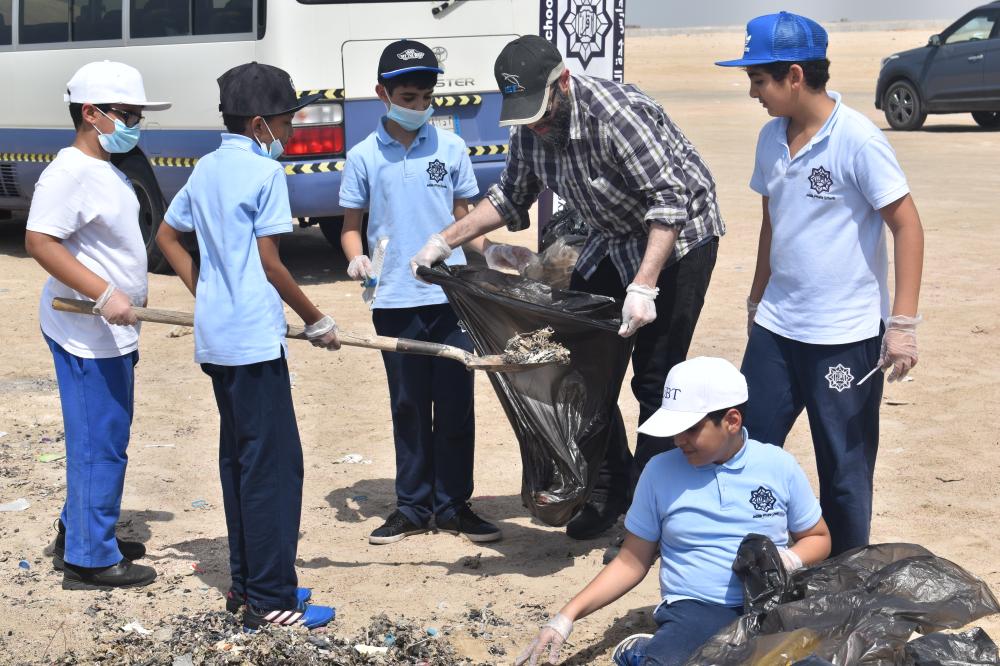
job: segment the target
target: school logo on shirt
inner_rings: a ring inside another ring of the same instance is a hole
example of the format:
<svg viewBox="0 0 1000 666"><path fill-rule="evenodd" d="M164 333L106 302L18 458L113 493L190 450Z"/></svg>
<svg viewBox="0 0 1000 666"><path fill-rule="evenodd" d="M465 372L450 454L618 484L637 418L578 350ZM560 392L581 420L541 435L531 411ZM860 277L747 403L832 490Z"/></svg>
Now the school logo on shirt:
<svg viewBox="0 0 1000 666"><path fill-rule="evenodd" d="M850 388L854 379L851 369L840 364L836 366L829 367L829 371L825 377L829 384L829 388L835 390L839 393Z"/></svg>
<svg viewBox="0 0 1000 666"><path fill-rule="evenodd" d="M445 164L441 160L435 159L428 164L426 171L429 177L428 187L444 187L442 182L447 174L447 169Z"/></svg>
<svg viewBox="0 0 1000 666"><path fill-rule="evenodd" d="M775 507L776 499L771 490L763 486L759 486L757 489L752 491L749 500L754 509L761 512L769 512Z"/></svg>
<svg viewBox="0 0 1000 666"><path fill-rule="evenodd" d="M822 166L813 168L808 179L811 188L816 194L808 193L807 196L829 200L834 197L830 197L818 196L831 191L833 184L832 174Z"/></svg>

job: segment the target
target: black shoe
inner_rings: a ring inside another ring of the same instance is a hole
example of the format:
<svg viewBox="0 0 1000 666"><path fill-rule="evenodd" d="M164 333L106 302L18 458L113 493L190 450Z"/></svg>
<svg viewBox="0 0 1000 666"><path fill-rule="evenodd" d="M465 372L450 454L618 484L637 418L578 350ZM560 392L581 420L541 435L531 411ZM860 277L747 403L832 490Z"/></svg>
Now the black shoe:
<svg viewBox="0 0 1000 666"><path fill-rule="evenodd" d="M65 541L66 529L60 518L56 520L56 525L57 535L54 543L52 547L52 562L54 569L60 571L64 569ZM128 560L132 561L142 558L146 552L145 546L141 542L126 541L116 538L118 547L123 557Z"/></svg>
<svg viewBox="0 0 1000 666"><path fill-rule="evenodd" d="M369 543L376 545L389 544L399 541L409 536L425 533L429 531L428 527L423 527L413 523L400 511L396 510L389 516L384 524L372 532L369 537Z"/></svg>
<svg viewBox="0 0 1000 666"><path fill-rule="evenodd" d="M62 586L63 590L109 590L115 588L127 588L144 586L154 581L157 575L155 570L151 567L135 564L124 558L118 563L109 567L95 568L78 567L69 563L65 563Z"/></svg>
<svg viewBox="0 0 1000 666"><path fill-rule="evenodd" d="M479 543L496 541L502 538L501 530L495 525L483 519L473 512L469 504L463 504L457 510L453 517L448 520L436 523L437 530L455 535L461 535L473 542Z"/></svg>
<svg viewBox="0 0 1000 666"><path fill-rule="evenodd" d="M603 563L607 565L618 556L622 545L624 541L624 534L618 534L612 541L611 543L605 551L603 557Z"/></svg>
<svg viewBox="0 0 1000 666"><path fill-rule="evenodd" d="M566 532L569 537L578 540L590 539L598 536L614 525L619 517L625 510L624 502L613 500L600 500L592 498L566 526Z"/></svg>

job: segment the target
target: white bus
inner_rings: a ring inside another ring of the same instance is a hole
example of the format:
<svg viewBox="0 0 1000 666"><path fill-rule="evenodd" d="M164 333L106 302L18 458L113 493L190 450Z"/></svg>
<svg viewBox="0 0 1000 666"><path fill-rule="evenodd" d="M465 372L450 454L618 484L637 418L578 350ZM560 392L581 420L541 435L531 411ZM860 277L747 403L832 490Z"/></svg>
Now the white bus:
<svg viewBox="0 0 1000 666"><path fill-rule="evenodd" d="M217 148L222 127L216 78L230 67L254 60L286 69L302 94L323 91L324 100L296 114L296 135L282 157L288 179L293 214L304 224L319 223L330 241L338 243L341 210L337 195L346 151L373 130L385 107L374 95L378 57L386 44L399 38L419 39L433 48L445 73L440 77L433 123L458 133L466 140L482 191L497 178L505 160L507 131L498 127L499 97L491 68L502 46L519 35L538 32L539 0L406 0L358 2L349 0L0 0L0 88L5 92L0 112L0 217L23 216L39 174L59 149L72 142L72 122L61 96L72 73L86 62L105 59L124 62L141 70L149 96L173 102L172 109L147 115L139 147L114 161L129 176L140 199L142 229L154 271L166 267L152 240L168 203L186 181L197 158Z"/></svg>

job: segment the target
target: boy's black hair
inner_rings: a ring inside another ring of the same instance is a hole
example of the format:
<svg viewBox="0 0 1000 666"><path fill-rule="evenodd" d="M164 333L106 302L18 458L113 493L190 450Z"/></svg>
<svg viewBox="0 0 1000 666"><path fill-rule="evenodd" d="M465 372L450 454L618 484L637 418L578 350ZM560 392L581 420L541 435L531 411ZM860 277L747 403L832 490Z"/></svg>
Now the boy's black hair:
<svg viewBox="0 0 1000 666"><path fill-rule="evenodd" d="M76 130L80 129L83 123L82 112L83 103L69 103L69 109L70 115ZM110 110L110 104L96 104L95 107L106 113Z"/></svg>
<svg viewBox="0 0 1000 666"><path fill-rule="evenodd" d="M437 84L438 74L432 71L417 71L399 75L388 79L382 77L378 77L378 82L386 88L387 93L391 95L396 88L405 85L412 85L422 90L427 89L435 89Z"/></svg>
<svg viewBox="0 0 1000 666"><path fill-rule="evenodd" d="M720 425L727 412L733 409L737 410L740 414L742 419L746 410L747 404L746 402L739 405L716 410L707 414L706 418L710 419L716 426Z"/></svg>
<svg viewBox="0 0 1000 666"><path fill-rule="evenodd" d="M776 81L781 81L785 79L793 65L797 64L802 68L807 86L815 90L823 90L830 78L829 68L831 63L829 59L825 59L800 62L784 61L750 66L754 69L758 69L767 73Z"/></svg>
<svg viewBox="0 0 1000 666"><path fill-rule="evenodd" d="M229 133L236 134L245 134L252 117L222 113L222 116L224 125ZM271 120L278 116L263 116L264 120L270 124Z"/></svg>

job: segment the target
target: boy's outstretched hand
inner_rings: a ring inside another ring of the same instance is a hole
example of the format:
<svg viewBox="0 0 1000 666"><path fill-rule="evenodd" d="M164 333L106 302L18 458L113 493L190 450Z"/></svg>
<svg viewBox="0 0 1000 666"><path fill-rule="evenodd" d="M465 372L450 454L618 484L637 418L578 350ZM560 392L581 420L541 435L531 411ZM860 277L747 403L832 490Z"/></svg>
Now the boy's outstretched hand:
<svg viewBox="0 0 1000 666"><path fill-rule="evenodd" d="M546 663L554 664L558 663L560 650L572 631L573 623L568 617L559 613L540 629L539 633L531 645L522 652L515 660L515 666L520 666L526 663L530 666L536 666L544 653L548 649L548 657Z"/></svg>
<svg viewBox="0 0 1000 666"><path fill-rule="evenodd" d="M321 319L305 327L305 335L312 345L320 348L324 348L328 350L337 350L341 347L337 333L337 328L336 323L332 317L325 315Z"/></svg>

